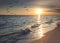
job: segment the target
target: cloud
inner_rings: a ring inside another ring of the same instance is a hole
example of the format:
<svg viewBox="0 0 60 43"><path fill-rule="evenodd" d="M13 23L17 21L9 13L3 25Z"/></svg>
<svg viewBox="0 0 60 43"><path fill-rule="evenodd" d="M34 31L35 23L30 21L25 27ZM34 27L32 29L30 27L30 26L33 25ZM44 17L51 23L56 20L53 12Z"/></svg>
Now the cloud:
<svg viewBox="0 0 60 43"><path fill-rule="evenodd" d="M27 6L27 4L34 1L35 0L0 0L0 8L3 7L3 8L6 7L16 7L14 6L18 7L21 6L19 7L23 6Z"/></svg>
<svg viewBox="0 0 60 43"><path fill-rule="evenodd" d="M60 8L54 8L56 9L52 9L45 11L48 12L60 13Z"/></svg>
<svg viewBox="0 0 60 43"><path fill-rule="evenodd" d="M57 8L55 7L60 8L60 0L0 0L0 7L3 6L13 6L14 7L15 6L20 7L24 6L24 7L28 6L26 7L39 7L52 8Z"/></svg>

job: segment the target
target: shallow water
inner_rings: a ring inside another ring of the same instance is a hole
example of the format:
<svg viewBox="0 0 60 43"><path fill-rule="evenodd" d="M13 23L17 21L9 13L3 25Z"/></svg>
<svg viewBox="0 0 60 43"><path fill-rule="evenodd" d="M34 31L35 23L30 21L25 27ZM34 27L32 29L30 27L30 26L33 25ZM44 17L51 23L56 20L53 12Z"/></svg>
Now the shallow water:
<svg viewBox="0 0 60 43"><path fill-rule="evenodd" d="M55 27L57 27L57 26L56 24L55 21L60 20L60 16L41 16L40 19L41 22L40 23L41 25L39 27L35 28L35 31L31 32L29 34L26 34L26 35L20 35L21 33L19 33L20 29L26 29L26 28L29 28L29 26L31 26L33 24L37 22L37 18L38 16L0 16L0 43L27 43L34 40L36 40L41 38L44 37L44 33L48 32L49 31L53 30L53 29L55 29ZM1 35L6 35L6 36L1 37ZM13 33L12 35L11 33ZM51 21L51 20L53 20ZM53 21L53 22L52 22ZM6 34L7 34L7 35Z"/></svg>

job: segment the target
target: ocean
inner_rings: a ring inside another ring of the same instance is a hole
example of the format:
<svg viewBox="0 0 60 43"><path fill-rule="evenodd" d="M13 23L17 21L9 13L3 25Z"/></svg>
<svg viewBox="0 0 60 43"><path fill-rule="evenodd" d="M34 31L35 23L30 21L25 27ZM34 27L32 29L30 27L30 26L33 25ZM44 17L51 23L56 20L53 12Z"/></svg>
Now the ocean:
<svg viewBox="0 0 60 43"><path fill-rule="evenodd" d="M52 16L54 15L48 16L40 16L40 18L37 16L29 16L31 15L28 16L24 15L26 16L20 15L21 16L15 15L0 15L0 43L28 43L34 40L40 39L40 38L44 37L44 33L48 32L49 31L54 30L57 26L56 22L60 20L60 16L58 15L56 15ZM28 27L34 24L38 22L37 21L40 21L40 26L36 28L36 30L27 34L24 34L24 35L19 32L22 28L23 30L27 28L30 28ZM38 19L39 19L40 20L38 20Z"/></svg>

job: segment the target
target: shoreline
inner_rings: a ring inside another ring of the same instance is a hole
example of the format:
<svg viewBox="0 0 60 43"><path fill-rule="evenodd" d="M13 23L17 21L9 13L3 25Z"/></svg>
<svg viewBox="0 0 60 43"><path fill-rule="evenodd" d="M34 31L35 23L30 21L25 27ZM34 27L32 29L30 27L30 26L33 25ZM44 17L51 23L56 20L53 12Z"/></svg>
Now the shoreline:
<svg viewBox="0 0 60 43"><path fill-rule="evenodd" d="M60 26L56 27L55 29L44 34L45 36L40 39L30 42L31 43L60 43Z"/></svg>

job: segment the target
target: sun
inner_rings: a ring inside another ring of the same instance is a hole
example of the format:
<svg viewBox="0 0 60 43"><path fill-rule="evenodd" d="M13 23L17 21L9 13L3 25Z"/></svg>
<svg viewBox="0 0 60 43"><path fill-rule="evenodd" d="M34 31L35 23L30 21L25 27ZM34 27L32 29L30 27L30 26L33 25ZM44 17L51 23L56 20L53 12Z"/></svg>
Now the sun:
<svg viewBox="0 0 60 43"><path fill-rule="evenodd" d="M43 12L42 9L36 9L35 13L39 15Z"/></svg>

